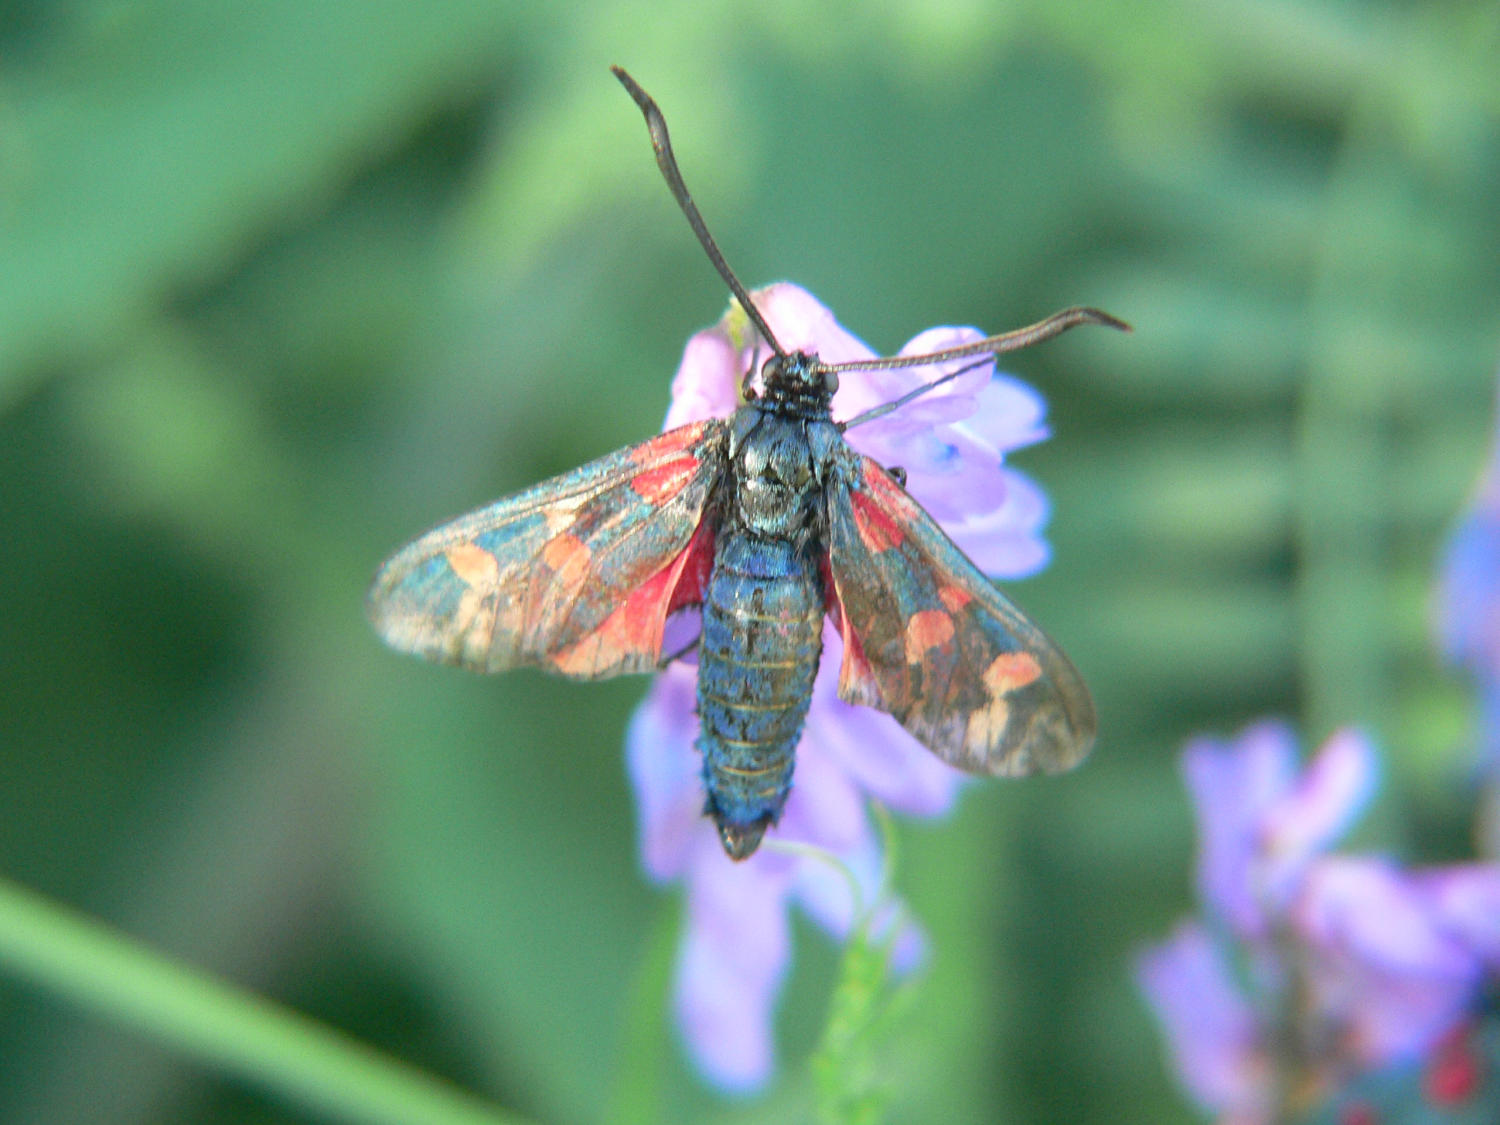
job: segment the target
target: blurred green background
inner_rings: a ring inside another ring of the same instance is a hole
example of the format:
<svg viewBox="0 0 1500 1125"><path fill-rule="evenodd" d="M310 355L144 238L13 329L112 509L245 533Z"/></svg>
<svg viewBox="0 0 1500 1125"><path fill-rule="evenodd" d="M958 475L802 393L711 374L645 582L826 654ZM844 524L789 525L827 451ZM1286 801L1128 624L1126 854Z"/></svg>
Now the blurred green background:
<svg viewBox="0 0 1500 1125"><path fill-rule="evenodd" d="M744 280L797 280L881 351L939 322L1009 329L1071 303L1097 304L1135 323L1134 337L1081 331L1010 363L1050 399L1055 439L1016 458L1054 498L1054 565L1009 591L1065 644L1096 690L1103 736L1087 768L1067 778L974 786L950 822L904 826L900 886L933 935L931 970L892 1061L896 1121L1188 1122L1130 978L1133 953L1188 907L1192 833L1175 757L1188 734L1285 713L1314 740L1353 720L1379 735L1390 774L1368 840L1429 862L1468 854L1469 697L1431 651L1433 562L1491 443L1500 262L1500 11L1494 3L892 0L881 4L756 3L33 2L0 6L0 874L114 924L178 960L261 991L540 1122L807 1120L806 1058L824 1015L837 952L802 923L781 1019L782 1076L765 1098L725 1103L703 1090L680 1057L665 1003L679 903L640 876L620 746L643 679L579 686L525 672L487 681L386 653L365 624L360 600L376 562L425 526L654 432L683 342L722 313L726 297L657 176L639 114L606 69L625 64L664 107L689 185ZM260 1084L229 1079L36 983L0 976L0 1121L298 1122L324 1119Z"/></svg>

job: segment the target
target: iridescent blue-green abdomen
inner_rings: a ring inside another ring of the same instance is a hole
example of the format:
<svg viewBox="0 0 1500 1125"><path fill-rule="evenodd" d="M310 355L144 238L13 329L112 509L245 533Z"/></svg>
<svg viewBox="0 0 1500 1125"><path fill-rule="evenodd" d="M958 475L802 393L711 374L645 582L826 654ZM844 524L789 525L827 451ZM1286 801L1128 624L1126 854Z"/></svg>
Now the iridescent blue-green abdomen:
<svg viewBox="0 0 1500 1125"><path fill-rule="evenodd" d="M716 819L726 851L735 859L754 852L767 826L778 819L790 788L795 751L809 706L820 654L824 601L821 576L812 560L792 542L726 530L717 540L714 566L704 601L697 698L702 729L698 742L708 797L707 812Z"/></svg>

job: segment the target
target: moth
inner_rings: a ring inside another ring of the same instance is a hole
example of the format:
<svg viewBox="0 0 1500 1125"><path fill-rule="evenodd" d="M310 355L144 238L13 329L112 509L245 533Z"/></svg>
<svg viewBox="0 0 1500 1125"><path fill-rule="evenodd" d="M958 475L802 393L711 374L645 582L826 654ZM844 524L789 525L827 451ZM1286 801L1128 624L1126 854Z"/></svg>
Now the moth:
<svg viewBox="0 0 1500 1125"><path fill-rule="evenodd" d="M678 610L700 606L697 696L706 809L730 858L748 858L781 813L792 783L794 754L810 704L826 615L843 637L838 696L888 713L943 760L972 773L1011 776L1072 768L1088 753L1095 735L1096 715L1085 683L1061 650L992 584L904 490L904 475L855 452L843 434L964 372L962 368L850 420L834 422L830 404L842 373L1000 355L1089 322L1128 331L1126 324L1096 309L1072 307L1025 328L932 354L834 363L783 348L720 252L682 179L658 105L624 70L612 70L645 116L659 168L709 258L771 353L754 388L748 371L734 416L690 423L614 453L431 530L393 555L378 571L368 596L368 616L392 648L487 673L529 665L583 681L662 668L664 623Z"/></svg>

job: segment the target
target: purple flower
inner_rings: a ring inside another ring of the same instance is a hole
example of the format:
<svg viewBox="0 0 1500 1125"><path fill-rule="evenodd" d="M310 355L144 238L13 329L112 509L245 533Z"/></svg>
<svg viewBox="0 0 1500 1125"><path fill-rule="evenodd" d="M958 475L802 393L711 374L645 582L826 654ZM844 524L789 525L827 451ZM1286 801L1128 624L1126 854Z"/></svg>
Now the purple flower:
<svg viewBox="0 0 1500 1125"><path fill-rule="evenodd" d="M1437 614L1442 646L1449 659L1469 670L1479 688L1481 711L1480 747L1483 766L1491 775L1500 775L1500 442L1496 445L1480 482L1470 509L1449 540L1441 572Z"/></svg>
<svg viewBox="0 0 1500 1125"><path fill-rule="evenodd" d="M1247 728L1233 744L1203 738L1190 743L1183 754L1183 771L1194 802L1201 844L1197 876L1199 893L1209 910L1242 937L1264 937L1283 911L1311 861L1344 832L1374 791L1375 771L1374 753L1364 738L1351 730L1336 734L1299 778L1295 735L1285 723L1265 722Z"/></svg>
<svg viewBox="0 0 1500 1125"><path fill-rule="evenodd" d="M658 676L627 731L628 764L639 807L643 864L652 879L685 883L688 921L676 971L676 1010L689 1050L706 1077L727 1090L752 1090L774 1069L773 1009L790 957L789 906L796 902L833 936L843 940L862 920L893 937L894 967L909 970L923 954L923 934L896 901L877 903L882 865L881 845L865 808L869 797L913 816L937 816L950 809L962 779L883 713L843 703L835 696L842 646L836 630L825 625L823 660L797 757L794 785L779 823L766 838L814 846L842 862L848 878L825 858L766 847L738 864L726 858L712 822L704 818L701 761L696 750L695 669L680 661ZM908 470L907 487L986 572L1011 578L1034 572L1048 560L1040 530L1047 517L1047 502L1033 482L1001 464L1003 454L1047 437L1040 396L986 362L910 405L849 432L849 441L864 454ZM719 324L691 338L673 384L667 427L734 412L742 378L765 358L742 311L733 307ZM756 292L755 301L785 349L811 351L830 363L875 355L805 290L784 282ZM954 369L949 365L847 375L833 401L834 418L847 419ZM982 338L975 329L938 327L911 340L902 354L929 352Z"/></svg>
<svg viewBox="0 0 1500 1125"><path fill-rule="evenodd" d="M1175 936L1142 956L1138 978L1167 1036L1179 1079L1201 1105L1239 1123L1268 1122L1287 1109L1304 1109L1356 1073L1426 1057L1473 1011L1485 979L1500 971L1500 865L1482 863L1411 871L1382 858L1327 855L1372 793L1376 769L1372 747L1356 731L1337 732L1299 773L1292 732L1282 724L1264 723L1249 727L1234 743L1197 740L1184 753L1184 770L1194 801L1202 840L1197 881L1207 921L1182 925ZM1291 1091L1302 1101L1276 1104Z"/></svg>
<svg viewBox="0 0 1500 1125"><path fill-rule="evenodd" d="M1269 1109L1268 1099L1270 1062L1266 1055L1255 1011L1242 993L1223 950L1201 924L1184 921L1168 940L1140 955L1137 974L1165 1033L1182 1083L1198 1104L1236 1121L1262 1121Z"/></svg>
<svg viewBox="0 0 1500 1125"><path fill-rule="evenodd" d="M1289 922L1308 961L1305 979L1308 1000L1324 1025L1338 1031L1341 1052L1365 1068L1422 1057L1468 1014L1487 972L1500 966L1452 917L1454 907L1463 912L1469 904L1445 902L1439 888L1445 876L1440 872L1410 873L1382 859L1367 857L1329 857L1313 867ZM1475 866L1447 873L1493 904L1500 887L1500 868Z"/></svg>

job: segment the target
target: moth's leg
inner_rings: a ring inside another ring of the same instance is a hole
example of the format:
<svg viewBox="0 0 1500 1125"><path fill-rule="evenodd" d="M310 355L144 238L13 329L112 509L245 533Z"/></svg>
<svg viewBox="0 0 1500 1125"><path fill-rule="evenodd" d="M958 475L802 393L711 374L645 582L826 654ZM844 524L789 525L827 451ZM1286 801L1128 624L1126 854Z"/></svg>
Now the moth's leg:
<svg viewBox="0 0 1500 1125"><path fill-rule="evenodd" d="M907 482L907 471L902 466L890 466L886 468L887 473L904 489Z"/></svg>

